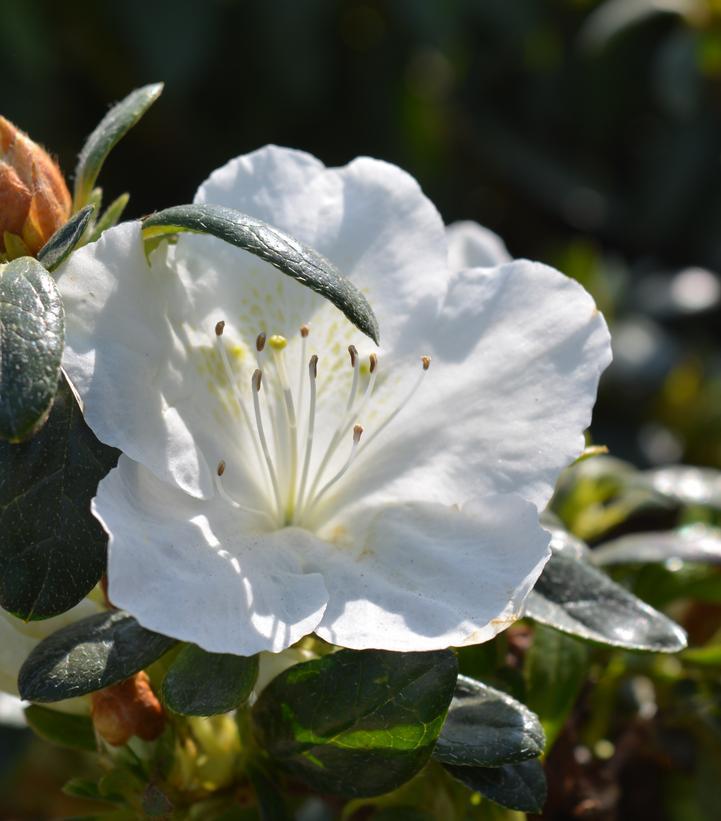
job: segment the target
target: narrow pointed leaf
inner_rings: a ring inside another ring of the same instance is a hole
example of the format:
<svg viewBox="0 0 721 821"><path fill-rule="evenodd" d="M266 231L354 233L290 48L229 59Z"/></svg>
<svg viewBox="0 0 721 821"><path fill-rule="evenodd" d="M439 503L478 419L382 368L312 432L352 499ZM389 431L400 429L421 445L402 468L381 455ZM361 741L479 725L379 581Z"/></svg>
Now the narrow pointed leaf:
<svg viewBox="0 0 721 821"><path fill-rule="evenodd" d="M94 752L98 749L92 722L88 716L72 714L36 705L30 705L24 712L27 723L38 736L55 744L73 749Z"/></svg>
<svg viewBox="0 0 721 821"><path fill-rule="evenodd" d="M83 207L87 202L101 168L110 152L119 141L141 118L147 110L161 94L163 87L162 83L145 86L135 90L119 103L111 108L88 138L79 156L75 177L74 206L76 210Z"/></svg>
<svg viewBox="0 0 721 821"><path fill-rule="evenodd" d="M591 556L594 563L599 566L634 563L661 562L672 560L698 563L721 564L721 529L698 523L676 530L657 532L647 532L630 534L605 543L592 551Z"/></svg>
<svg viewBox="0 0 721 821"><path fill-rule="evenodd" d="M125 679L154 662L176 643L173 639L142 628L133 617L122 611L112 611L94 615L61 629L40 642L33 650L21 668L18 681L19 692L23 699L36 702L53 702L82 695L102 689Z"/></svg>
<svg viewBox="0 0 721 821"><path fill-rule="evenodd" d="M639 599L587 562L555 551L526 602L525 615L538 622L586 640L632 650L660 652L677 652L686 646L685 633L678 625Z"/></svg>
<svg viewBox="0 0 721 821"><path fill-rule="evenodd" d="M40 250L37 255L38 261L49 271L54 271L70 254L81 240L94 211L94 207L89 204L72 216L70 220L57 230Z"/></svg>
<svg viewBox="0 0 721 821"><path fill-rule="evenodd" d="M357 327L377 343L379 339L378 323L371 307L363 294L326 259L312 249L264 222L229 208L204 204L174 206L147 217L143 223L146 240L182 232L210 234L257 256L330 301Z"/></svg>
<svg viewBox="0 0 721 821"><path fill-rule="evenodd" d="M259 743L277 763L318 790L350 796L370 796L387 792L403 784L418 772L428 760L443 723L454 690L458 665L453 652L399 653L372 650L360 651L343 650L316 660L296 665L275 678L262 693L252 712L253 728Z"/></svg>
<svg viewBox="0 0 721 821"><path fill-rule="evenodd" d="M546 800L547 788L543 766L538 760L533 759L528 761L491 768L467 767L444 765L449 773L472 790L481 794L492 801L504 807L526 813L540 813Z"/></svg>
<svg viewBox="0 0 721 821"><path fill-rule="evenodd" d="M247 700L257 679L258 669L258 656L245 657L228 654L211 653L191 644L182 648L169 667L162 684L162 697L165 704L175 712L187 715L206 716L224 713L236 708Z"/></svg>
<svg viewBox="0 0 721 821"><path fill-rule="evenodd" d="M118 451L100 443L86 424L70 388L63 376L46 426L28 442L15 445L0 442L0 606L26 620L47 618L64 612L79 603L98 582L106 567L107 534L91 512L90 503L96 492L98 483L117 461Z"/></svg>
<svg viewBox="0 0 721 821"><path fill-rule="evenodd" d="M52 278L41 264L31 257L22 257L0 267L0 440L19 442L31 436L45 420L57 388L64 342L64 312L61 298Z"/></svg>
<svg viewBox="0 0 721 821"><path fill-rule="evenodd" d="M505 693L465 676L459 676L447 717L433 752L433 758L444 763L468 766L493 767L534 758L542 754L545 742L543 730L537 716L525 706Z"/></svg>
<svg viewBox="0 0 721 821"><path fill-rule="evenodd" d="M98 220L90 236L90 241L94 241L98 239L104 231L116 225L123 213L128 203L130 196L127 192L118 197L110 204L102 215Z"/></svg>

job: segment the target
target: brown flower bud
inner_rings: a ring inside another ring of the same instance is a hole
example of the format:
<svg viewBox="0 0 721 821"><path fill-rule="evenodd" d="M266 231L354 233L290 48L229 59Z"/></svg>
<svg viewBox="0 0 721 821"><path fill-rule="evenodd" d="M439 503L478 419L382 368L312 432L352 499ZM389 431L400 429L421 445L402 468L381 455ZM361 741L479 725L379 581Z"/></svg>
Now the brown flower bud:
<svg viewBox="0 0 721 821"><path fill-rule="evenodd" d="M5 232L20 236L32 255L36 254L55 231L70 218L72 202L70 194L60 169L43 148L34 143L29 137L0 115L0 250L5 250L3 237Z"/></svg>
<svg viewBox="0 0 721 821"><path fill-rule="evenodd" d="M123 746L133 735L147 741L155 740L163 731L165 720L163 708L151 687L147 674L141 671L125 681L91 694L91 715L96 730L105 741L114 746Z"/></svg>

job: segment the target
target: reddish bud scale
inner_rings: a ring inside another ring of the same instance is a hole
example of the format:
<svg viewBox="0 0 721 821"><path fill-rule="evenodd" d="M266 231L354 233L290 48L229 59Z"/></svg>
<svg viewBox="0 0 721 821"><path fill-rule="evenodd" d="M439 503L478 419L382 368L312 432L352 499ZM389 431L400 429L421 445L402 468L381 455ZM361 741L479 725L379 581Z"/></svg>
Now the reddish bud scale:
<svg viewBox="0 0 721 821"><path fill-rule="evenodd" d="M163 707L152 690L147 674L141 671L125 681L91 694L91 716L96 730L107 743L113 746L121 746L127 743L132 736L137 736L146 741L152 741L159 737L164 728L165 718Z"/></svg>
<svg viewBox="0 0 721 821"><path fill-rule="evenodd" d="M68 220L71 214L72 200L61 171L45 150L36 144L25 134L0 115L0 250L5 250L3 236L5 232L20 236L32 255L38 252L54 232Z"/></svg>

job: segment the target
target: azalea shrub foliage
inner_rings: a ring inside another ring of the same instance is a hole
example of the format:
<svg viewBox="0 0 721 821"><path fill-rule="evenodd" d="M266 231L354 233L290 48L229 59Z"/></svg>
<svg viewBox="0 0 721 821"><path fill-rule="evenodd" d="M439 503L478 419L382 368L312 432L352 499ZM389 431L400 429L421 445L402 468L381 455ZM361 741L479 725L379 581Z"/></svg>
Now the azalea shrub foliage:
<svg viewBox="0 0 721 821"><path fill-rule="evenodd" d="M72 198L49 156L7 121L0 121L3 248L0 299L0 689L25 700L24 719L41 738L98 756L100 779L72 778L64 791L92 802L92 817L285 819L321 806L324 817L397 819L514 817L543 811L547 790L544 768L576 728L577 709L603 671L613 670L613 683L676 681L683 662L696 688L719 663L717 648L685 651L687 632L661 610L714 589L720 480L680 469L640 472L584 444L600 375L610 360L610 339L602 316L582 286L546 265L511 259L499 238L472 222L446 227L413 178L394 166L365 158L335 169L302 152L270 146L232 160L202 183L193 202L121 223L127 194L103 208L97 177L110 150L160 95L160 85L139 89L109 111L80 153ZM613 700L607 691L594 733L609 734ZM691 631L694 606L672 612ZM659 533L646 531L650 513L665 523ZM649 718L657 701L639 699Z"/></svg>

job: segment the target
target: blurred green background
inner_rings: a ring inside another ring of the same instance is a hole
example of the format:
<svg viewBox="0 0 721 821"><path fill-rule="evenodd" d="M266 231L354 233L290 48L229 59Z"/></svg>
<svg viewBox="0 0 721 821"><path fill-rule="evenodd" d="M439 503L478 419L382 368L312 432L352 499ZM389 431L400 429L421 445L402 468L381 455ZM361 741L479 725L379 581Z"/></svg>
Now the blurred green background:
<svg viewBox="0 0 721 821"><path fill-rule="evenodd" d="M130 216L190 200L199 182L229 158L270 142L306 149L331 166L365 154L395 162L415 176L446 220L475 219L501 234L513 255L545 260L580 280L591 290L613 327L615 363L605 376L593 426L594 440L641 467L680 461L721 468L721 46L721 1L717 0L269 0L127 0L123 2L0 0L0 111L54 153L69 176L84 139L110 105L139 85L163 79L166 91L141 124L119 145L101 174L106 203L127 189L131 194ZM60 765L45 752L29 757L23 783L38 784L38 773Z"/></svg>
<svg viewBox="0 0 721 821"><path fill-rule="evenodd" d="M396 162L417 177L446 220L473 218L501 233L513 254L547 261L585 282L615 325L616 363L606 379L594 427L595 438L640 465L682 460L721 466L721 364L718 358L721 248L721 4L716 0L387 0L268 0L254 3L237 0L125 0L121 3L3 0L0 51L3 113L56 153L69 174L83 140L109 105L138 85L162 79L167 83L163 99L111 159L101 178L108 198L130 189L132 215L190 200L198 183L226 159L269 142L301 147L336 165L362 153Z"/></svg>

